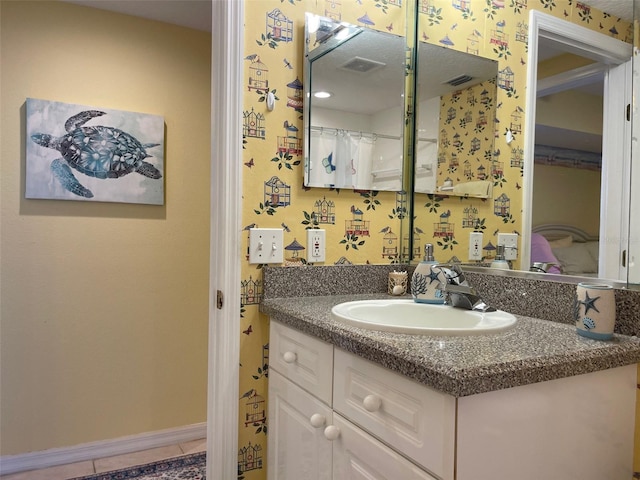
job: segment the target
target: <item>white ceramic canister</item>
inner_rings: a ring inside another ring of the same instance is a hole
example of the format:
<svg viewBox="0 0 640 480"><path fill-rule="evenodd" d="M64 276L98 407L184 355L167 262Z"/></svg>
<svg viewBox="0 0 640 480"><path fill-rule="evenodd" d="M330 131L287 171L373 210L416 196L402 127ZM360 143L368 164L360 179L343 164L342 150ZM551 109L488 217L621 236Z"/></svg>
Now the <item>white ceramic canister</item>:
<svg viewBox="0 0 640 480"><path fill-rule="evenodd" d="M574 311L577 333L585 337L600 340L608 340L612 338L615 325L616 315L615 296L613 288L609 285L583 282L578 284L574 304Z"/></svg>

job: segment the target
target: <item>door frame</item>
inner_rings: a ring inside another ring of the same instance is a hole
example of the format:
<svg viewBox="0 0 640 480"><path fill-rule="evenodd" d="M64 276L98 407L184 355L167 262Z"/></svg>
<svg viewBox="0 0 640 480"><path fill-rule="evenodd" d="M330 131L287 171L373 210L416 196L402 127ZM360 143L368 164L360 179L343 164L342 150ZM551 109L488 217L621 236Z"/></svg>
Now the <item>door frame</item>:
<svg viewBox="0 0 640 480"><path fill-rule="evenodd" d="M631 59L632 46L616 39L538 11L532 10L529 15L527 87L525 114L525 137L523 177L522 239L520 249L521 269L527 270L530 263L530 234L532 227L533 183L536 105L538 81L537 76L538 40L542 38L559 43L567 51L599 61L609 66L622 65ZM603 164L601 188L600 229L600 254L599 277L621 279L619 256L626 242L621 231L628 208L628 200L624 201L622 192L614 195L616 184L620 192L622 166L608 162ZM620 92L630 91L621 81L620 76L608 70L605 75L603 130L603 158L623 159L626 151L625 142L625 116L626 102ZM626 141L630 144L630 136Z"/></svg>
<svg viewBox="0 0 640 480"><path fill-rule="evenodd" d="M242 129L244 33L244 0L225 1L212 0L211 143L210 242L208 364L207 424L207 458L206 477L212 479L231 479L237 477L238 440L238 415L240 340L240 278L242 198ZM217 292L222 293L222 304L219 309Z"/></svg>

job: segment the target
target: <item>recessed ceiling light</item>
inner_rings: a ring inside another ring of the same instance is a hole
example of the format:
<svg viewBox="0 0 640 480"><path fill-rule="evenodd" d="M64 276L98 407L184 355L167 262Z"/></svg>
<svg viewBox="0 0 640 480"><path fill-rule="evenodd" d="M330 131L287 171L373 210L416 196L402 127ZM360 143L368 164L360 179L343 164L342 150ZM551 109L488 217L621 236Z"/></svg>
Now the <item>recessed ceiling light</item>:
<svg viewBox="0 0 640 480"><path fill-rule="evenodd" d="M313 93L314 97L322 99L331 97L333 95L329 92L325 91L319 91L317 92Z"/></svg>

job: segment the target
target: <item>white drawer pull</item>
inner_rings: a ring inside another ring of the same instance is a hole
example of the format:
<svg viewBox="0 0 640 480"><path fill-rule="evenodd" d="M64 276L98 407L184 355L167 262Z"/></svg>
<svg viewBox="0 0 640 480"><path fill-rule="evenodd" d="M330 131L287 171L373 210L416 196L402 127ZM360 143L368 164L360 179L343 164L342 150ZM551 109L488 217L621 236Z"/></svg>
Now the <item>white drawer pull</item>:
<svg viewBox="0 0 640 480"><path fill-rule="evenodd" d="M373 394L371 394L366 396L363 400L363 405L366 410L370 412L374 412L379 410L382 402L380 397Z"/></svg>
<svg viewBox="0 0 640 480"><path fill-rule="evenodd" d="M326 417L322 414L316 413L317 414L313 414L310 418L310 424L315 428L319 428L325 425L326 421Z"/></svg>
<svg viewBox="0 0 640 480"><path fill-rule="evenodd" d="M297 356L294 352L288 351L283 354L283 360L287 363L291 364L295 362L297 358Z"/></svg>
<svg viewBox="0 0 640 480"><path fill-rule="evenodd" d="M330 425L325 428L324 432L325 438L331 441L333 441L337 439L340 435L340 430L337 426L333 425Z"/></svg>

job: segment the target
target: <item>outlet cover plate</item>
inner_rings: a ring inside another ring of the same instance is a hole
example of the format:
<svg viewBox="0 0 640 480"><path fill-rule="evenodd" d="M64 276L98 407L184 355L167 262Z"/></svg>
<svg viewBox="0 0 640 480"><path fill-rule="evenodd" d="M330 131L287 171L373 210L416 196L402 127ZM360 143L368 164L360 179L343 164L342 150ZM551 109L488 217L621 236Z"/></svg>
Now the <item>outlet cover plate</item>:
<svg viewBox="0 0 640 480"><path fill-rule="evenodd" d="M469 260L475 260L477 261L482 260L483 256L483 232L470 232L469 255Z"/></svg>
<svg viewBox="0 0 640 480"><path fill-rule="evenodd" d="M249 264L265 264L274 263L279 264L283 263L284 259L283 229L259 228L251 228L249 238Z"/></svg>
<svg viewBox="0 0 640 480"><path fill-rule="evenodd" d="M307 229L307 263L321 263L326 261L326 231L323 229Z"/></svg>

